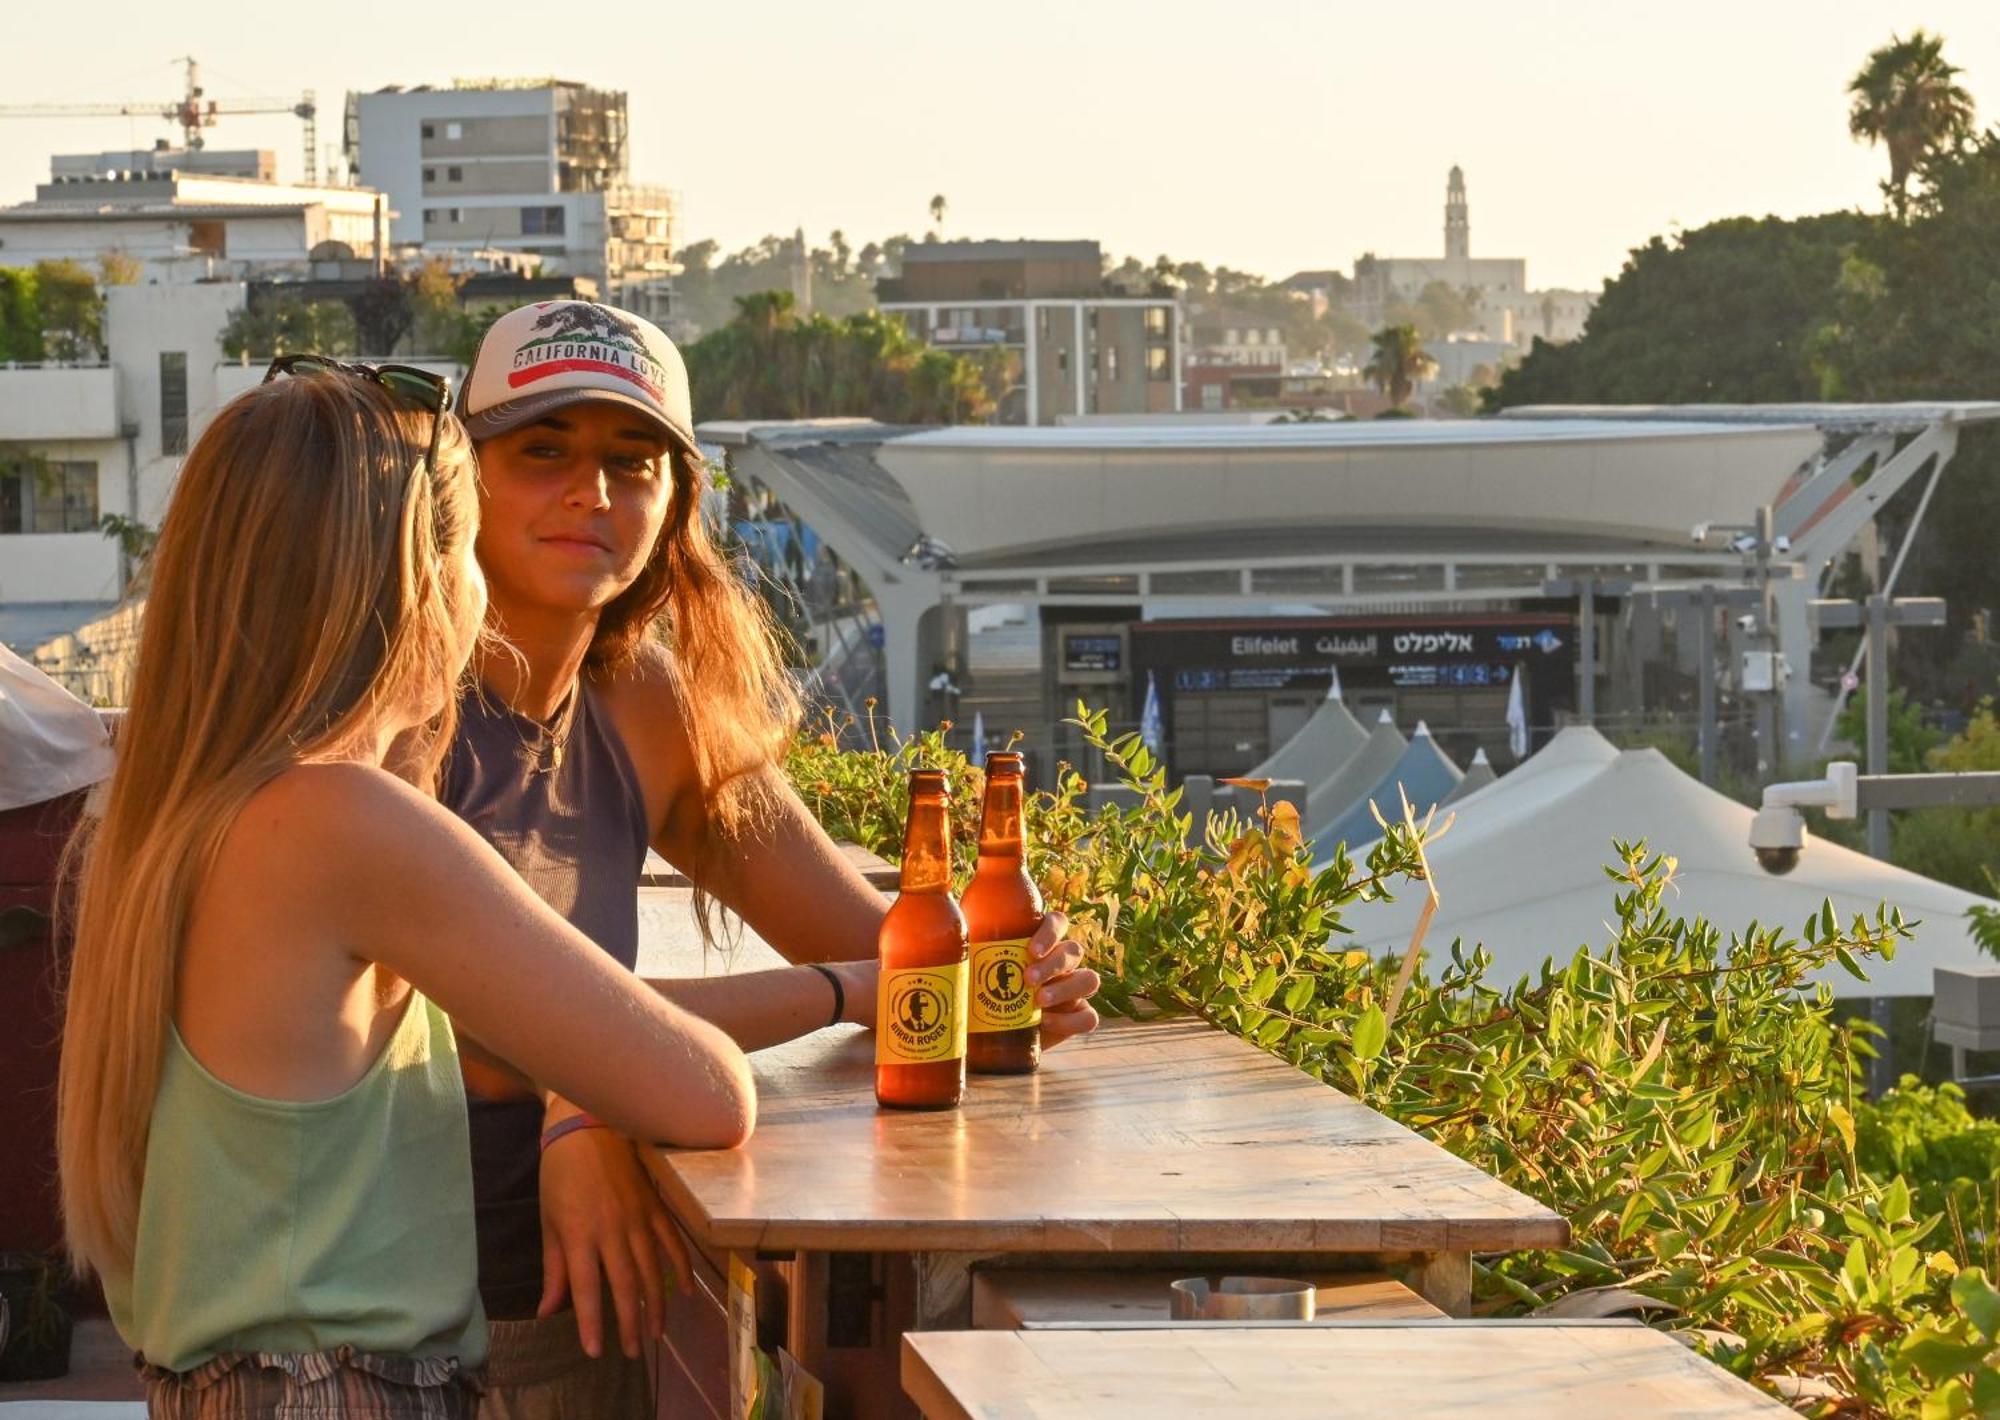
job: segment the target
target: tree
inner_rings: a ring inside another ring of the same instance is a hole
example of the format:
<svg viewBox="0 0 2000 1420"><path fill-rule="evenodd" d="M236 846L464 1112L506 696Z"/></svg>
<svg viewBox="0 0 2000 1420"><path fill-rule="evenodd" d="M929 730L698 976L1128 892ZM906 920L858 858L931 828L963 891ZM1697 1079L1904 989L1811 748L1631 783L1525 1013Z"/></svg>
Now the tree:
<svg viewBox="0 0 2000 1420"><path fill-rule="evenodd" d="M104 359L103 318L104 298L93 273L72 260L41 261L34 269L36 302L39 309L44 346L44 358L59 361L95 361Z"/></svg>
<svg viewBox="0 0 2000 1420"><path fill-rule="evenodd" d="M1440 279L1426 284L1417 296L1414 307L1415 323L1420 333L1427 338L1441 338L1451 334L1476 328L1479 323L1476 292L1457 289Z"/></svg>
<svg viewBox="0 0 2000 1420"><path fill-rule="evenodd" d="M408 287L395 276L382 276L368 282L346 305L352 316L360 353L380 357L392 354L410 331L415 315Z"/></svg>
<svg viewBox="0 0 2000 1420"><path fill-rule="evenodd" d="M691 344L686 351L695 408L702 418L803 418L846 415L870 417L893 423L960 423L986 418L993 406L978 365L951 353L925 347L896 319L871 310L836 320L819 311L801 319L789 291L773 290L737 298L735 319Z"/></svg>
<svg viewBox="0 0 2000 1420"><path fill-rule="evenodd" d="M44 356L44 335L34 270L25 268L0 268L0 361L19 363L39 363Z"/></svg>
<svg viewBox="0 0 2000 1420"><path fill-rule="evenodd" d="M223 330L221 341L224 354L232 360L267 361L280 354L315 354L342 358L356 353L357 340L354 318L347 306L337 301L305 302L289 295L255 301L234 312Z"/></svg>
<svg viewBox="0 0 2000 1420"><path fill-rule="evenodd" d="M143 264L121 248L110 248L99 255L99 283L104 287L131 285L138 284L143 276Z"/></svg>
<svg viewBox="0 0 2000 1420"><path fill-rule="evenodd" d="M1450 418L1470 418L1479 413L1481 402L1478 391L1467 385L1454 385L1442 391L1436 399L1437 413Z"/></svg>
<svg viewBox="0 0 2000 1420"><path fill-rule="evenodd" d="M1504 374L1488 406L1553 403L1781 402L1824 398L1818 346L1849 259L1886 221L1860 213L1834 213L1791 220L1732 217L1668 239L1657 236L1631 251L1624 267L1605 287L1582 338L1559 345L1538 342L1520 365Z"/></svg>
<svg viewBox="0 0 2000 1420"><path fill-rule="evenodd" d="M1908 211L1908 183L1927 157L1960 145L1972 131L1973 102L1967 90L1956 81L1962 71L1942 58L1943 39L1918 28L1906 39L1893 36L1889 44L1873 52L1847 88L1852 100L1848 124L1853 137L1887 148L1891 172L1882 189L1899 218Z"/></svg>
<svg viewBox="0 0 2000 1420"><path fill-rule="evenodd" d="M462 322L459 295L463 279L444 258L431 258L409 278L409 296L412 319L412 332L417 353L425 354L443 353L459 336Z"/></svg>
<svg viewBox="0 0 2000 1420"><path fill-rule="evenodd" d="M938 236L942 237L948 205L946 197L941 193L931 197L928 207L934 230Z"/></svg>
<svg viewBox="0 0 2000 1420"><path fill-rule="evenodd" d="M1409 325L1385 327L1373 335L1374 352L1363 373L1365 378L1389 395L1392 407L1401 408L1409 398L1416 384L1436 373L1437 363L1424 349L1417 331Z"/></svg>

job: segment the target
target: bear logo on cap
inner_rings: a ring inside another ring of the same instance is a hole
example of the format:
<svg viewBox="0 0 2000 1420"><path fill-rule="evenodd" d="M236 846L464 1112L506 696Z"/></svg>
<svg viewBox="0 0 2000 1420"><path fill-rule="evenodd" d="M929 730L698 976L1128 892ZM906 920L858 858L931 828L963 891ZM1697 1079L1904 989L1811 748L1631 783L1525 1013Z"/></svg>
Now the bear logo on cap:
<svg viewBox="0 0 2000 1420"><path fill-rule="evenodd" d="M536 319L532 328L538 334L516 350L506 381L515 391L554 375L578 371L590 371L615 375L641 387L654 402L662 400L662 370L646 348L645 337L635 325L608 308L581 301L557 303Z"/></svg>

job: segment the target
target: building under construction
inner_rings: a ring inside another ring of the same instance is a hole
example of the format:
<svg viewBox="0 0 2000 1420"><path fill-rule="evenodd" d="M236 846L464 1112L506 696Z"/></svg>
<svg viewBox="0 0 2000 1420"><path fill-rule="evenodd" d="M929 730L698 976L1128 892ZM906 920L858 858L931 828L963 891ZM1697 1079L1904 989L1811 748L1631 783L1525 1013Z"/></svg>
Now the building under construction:
<svg viewBox="0 0 2000 1420"><path fill-rule="evenodd" d="M344 149L354 180L386 192L394 212L392 242L446 250L513 250L539 255L548 273L591 277L608 298L657 318L665 316L672 272L674 204L671 192L631 182L627 95L561 79L456 81L448 87L392 88L348 95Z"/></svg>

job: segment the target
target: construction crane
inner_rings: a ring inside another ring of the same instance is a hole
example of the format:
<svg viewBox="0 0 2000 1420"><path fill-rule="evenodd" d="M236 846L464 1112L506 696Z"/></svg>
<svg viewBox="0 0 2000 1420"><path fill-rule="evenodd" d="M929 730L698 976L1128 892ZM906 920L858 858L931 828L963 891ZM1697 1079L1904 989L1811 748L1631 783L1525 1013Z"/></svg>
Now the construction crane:
<svg viewBox="0 0 2000 1420"><path fill-rule="evenodd" d="M317 109L314 92L307 89L298 101L276 98L208 99L200 82L198 62L190 56L174 61L185 67L185 89L180 99L165 101L132 100L95 103L0 105L0 118L131 117L157 117L180 126L185 148L198 151L205 146L203 130L215 126L221 116L290 113L303 121L304 181L310 186L318 181Z"/></svg>

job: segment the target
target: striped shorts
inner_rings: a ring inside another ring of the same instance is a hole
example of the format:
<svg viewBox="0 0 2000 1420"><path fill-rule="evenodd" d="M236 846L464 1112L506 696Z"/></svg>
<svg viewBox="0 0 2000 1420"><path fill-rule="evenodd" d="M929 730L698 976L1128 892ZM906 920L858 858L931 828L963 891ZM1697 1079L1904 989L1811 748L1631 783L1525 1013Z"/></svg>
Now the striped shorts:
<svg viewBox="0 0 2000 1420"><path fill-rule="evenodd" d="M138 1367L146 1385L149 1420L388 1420L475 1420L481 1386L455 1359L372 1355L345 1346L334 1350L299 1354L235 1353L216 1357L187 1372L174 1372L143 1363Z"/></svg>

